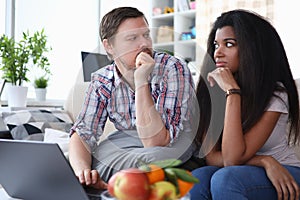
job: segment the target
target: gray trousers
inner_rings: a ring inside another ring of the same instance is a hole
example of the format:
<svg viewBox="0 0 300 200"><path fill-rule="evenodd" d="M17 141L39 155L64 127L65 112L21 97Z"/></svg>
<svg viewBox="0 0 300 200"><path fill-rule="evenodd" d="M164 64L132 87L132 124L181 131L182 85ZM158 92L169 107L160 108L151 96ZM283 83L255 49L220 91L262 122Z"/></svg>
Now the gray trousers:
<svg viewBox="0 0 300 200"><path fill-rule="evenodd" d="M117 131L112 133L108 135L109 136L100 143L93 153L93 164L92 168L97 170L103 180L107 182L111 176L119 170L128 168L133 167L137 167L143 162L147 163L160 160L169 159L179 159L183 162L186 162L193 154L195 148L192 143L194 136L192 133L184 133L182 132L177 140L172 146L168 147L156 147L144 148L142 143L139 138L136 130L129 130L125 131Z"/></svg>

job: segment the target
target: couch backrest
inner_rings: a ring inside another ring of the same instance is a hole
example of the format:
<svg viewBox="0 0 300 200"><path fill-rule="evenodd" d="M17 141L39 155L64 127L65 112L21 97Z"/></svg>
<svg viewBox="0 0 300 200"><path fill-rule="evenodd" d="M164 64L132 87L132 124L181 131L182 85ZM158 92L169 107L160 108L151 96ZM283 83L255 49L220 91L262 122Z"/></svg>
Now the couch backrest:
<svg viewBox="0 0 300 200"><path fill-rule="evenodd" d="M89 83L87 82L83 82L81 83L77 83L74 85L72 87L69 93L66 101L64 105L64 110L67 110L69 113L74 122L80 112L82 105L84 101L84 97Z"/></svg>

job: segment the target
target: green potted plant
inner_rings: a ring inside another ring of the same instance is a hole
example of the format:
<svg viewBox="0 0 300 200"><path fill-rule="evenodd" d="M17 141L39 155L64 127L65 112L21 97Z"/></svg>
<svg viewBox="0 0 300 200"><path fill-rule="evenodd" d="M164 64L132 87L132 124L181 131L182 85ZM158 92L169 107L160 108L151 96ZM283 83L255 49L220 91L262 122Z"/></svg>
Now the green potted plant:
<svg viewBox="0 0 300 200"><path fill-rule="evenodd" d="M34 84L36 96L36 100L39 101L45 101L46 99L47 88L49 79L50 78L46 78L46 76L42 76L38 78L37 77L34 81Z"/></svg>
<svg viewBox="0 0 300 200"><path fill-rule="evenodd" d="M37 78L34 80L34 87L37 88L46 88L48 85L49 78L47 78L44 76Z"/></svg>
<svg viewBox="0 0 300 200"><path fill-rule="evenodd" d="M10 38L4 34L0 38L0 59L1 57L0 69L2 72L2 78L12 85L8 90L8 102L9 106L14 107L22 107L26 106L27 92L28 88L22 86L23 82L29 82L28 73L31 69L34 70L37 68L42 70L48 74L51 74L49 67L50 63L45 53L51 50L51 47L48 47L47 42L47 37L44 32L44 28L40 31L37 31L31 36L28 31L23 33L22 39L18 43L14 38ZM20 101L21 97L13 97L12 94L22 94L25 99L21 103L13 102L10 106L10 101L16 100L16 99ZM9 91L22 88L23 92ZM13 105L15 104L21 104L19 105Z"/></svg>

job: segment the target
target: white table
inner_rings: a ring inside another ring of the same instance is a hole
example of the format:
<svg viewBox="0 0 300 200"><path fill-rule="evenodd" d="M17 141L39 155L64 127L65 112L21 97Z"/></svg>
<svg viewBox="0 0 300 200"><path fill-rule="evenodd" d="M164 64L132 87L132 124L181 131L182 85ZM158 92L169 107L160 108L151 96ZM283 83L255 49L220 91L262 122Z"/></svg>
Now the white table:
<svg viewBox="0 0 300 200"><path fill-rule="evenodd" d="M30 97L27 101L26 108L28 109L41 108L62 109L64 105L65 101L63 100L51 99L47 99L44 101L38 101L34 99L30 99ZM12 110L6 106L8 106L7 100L0 100L2 108L7 108L11 110L11 111L15 110L16 110L25 109L23 108L15 108Z"/></svg>

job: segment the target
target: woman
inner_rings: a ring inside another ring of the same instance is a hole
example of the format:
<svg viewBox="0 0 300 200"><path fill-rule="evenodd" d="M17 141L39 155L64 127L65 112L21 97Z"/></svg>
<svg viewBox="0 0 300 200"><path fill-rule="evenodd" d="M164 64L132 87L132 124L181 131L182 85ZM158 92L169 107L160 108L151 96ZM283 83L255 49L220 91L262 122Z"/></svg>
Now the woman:
<svg viewBox="0 0 300 200"><path fill-rule="evenodd" d="M206 109L211 102L207 97L208 88L217 85L225 92L226 98L224 124L222 134L218 142L206 156L207 166L193 170L193 175L199 178L200 183L195 185L191 191L192 199L228 199L232 200L251 199L299 199L300 171L300 162L295 153L293 145L299 142L299 103L297 89L292 75L284 48L279 35L270 23L262 17L254 13L244 10L234 10L222 14L215 22L208 39L208 53L214 61L216 68L208 73L207 79L210 86L206 87L203 76L197 87L197 95L202 115L198 135L198 141L202 141L208 128L208 122L206 114L212 111Z"/></svg>

